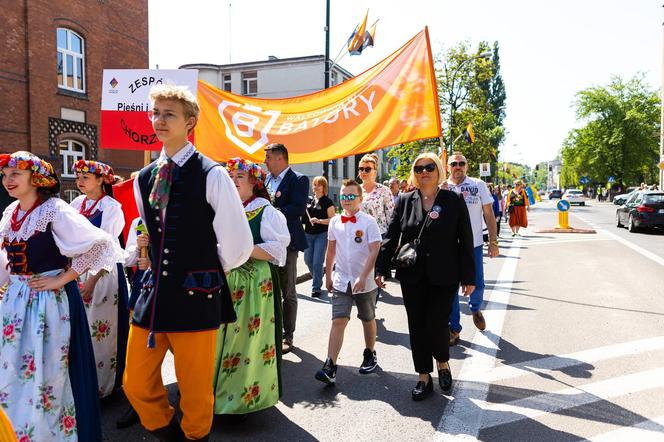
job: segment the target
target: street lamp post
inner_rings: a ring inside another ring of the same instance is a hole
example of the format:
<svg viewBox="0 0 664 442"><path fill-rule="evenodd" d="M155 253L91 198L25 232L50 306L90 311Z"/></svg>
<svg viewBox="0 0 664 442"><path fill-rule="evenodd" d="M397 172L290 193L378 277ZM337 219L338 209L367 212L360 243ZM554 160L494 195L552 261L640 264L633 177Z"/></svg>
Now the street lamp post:
<svg viewBox="0 0 664 442"><path fill-rule="evenodd" d="M455 92L455 85L456 77L461 68L471 61L483 58L486 59L492 56L492 51L487 51L468 58L462 61L451 73L446 75L446 79L449 84L449 91L447 101L450 107L450 117L449 122L450 134L449 138L450 142L449 146L450 150L450 154L454 149L454 144L457 140L453 137L454 115L463 102L458 103L459 97Z"/></svg>

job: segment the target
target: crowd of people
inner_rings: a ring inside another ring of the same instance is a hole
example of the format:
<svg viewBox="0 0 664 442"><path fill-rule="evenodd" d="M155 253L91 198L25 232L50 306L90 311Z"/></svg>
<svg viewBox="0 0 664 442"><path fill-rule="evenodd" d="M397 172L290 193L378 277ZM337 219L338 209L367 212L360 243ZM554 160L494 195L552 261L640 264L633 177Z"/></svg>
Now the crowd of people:
<svg viewBox="0 0 664 442"><path fill-rule="evenodd" d="M126 223L120 203L113 198L113 167L99 162L80 160L73 168L81 195L69 204L58 198L60 182L51 164L26 151L0 155L3 186L14 199L0 219L0 285L4 285L0 306L4 332L0 348L0 427L11 427L18 440L101 441L100 399L122 389L131 406L116 425L123 428L138 422L160 441L208 440L215 413L231 420L244 420L248 414L274 406L282 395L282 356L293 350L297 318L297 259L301 251L312 276L312 297L320 297L326 288L331 306L330 335L322 369L311 375L327 385L336 383L337 360L354 304L363 327L365 346L358 372L368 374L377 369L375 312L380 291L395 268L407 314L413 364L419 379L410 394L418 402L432 393L434 365L441 391L450 393L453 383L448 350L460 340L460 295L467 298L474 325L481 331L488 325L482 312L484 288L483 245L488 242L488 257L497 257L501 216L508 214L514 237L527 223L528 200L519 181L513 189L489 188L483 181L467 176L468 162L461 152L454 152L445 164L433 153L423 153L414 160L408 180L377 183L378 157L370 153L360 159L358 180L345 180L339 194L341 213L336 212L325 177L309 179L290 168L286 145L272 143L265 148L266 173L258 164L236 157L221 165L200 154L188 140L200 113L196 98L184 88L160 84L150 91L152 124L163 148L158 158L132 177L139 217L132 220L126 241L122 233ZM168 350L172 351L183 418L177 419L161 377L161 366Z"/></svg>

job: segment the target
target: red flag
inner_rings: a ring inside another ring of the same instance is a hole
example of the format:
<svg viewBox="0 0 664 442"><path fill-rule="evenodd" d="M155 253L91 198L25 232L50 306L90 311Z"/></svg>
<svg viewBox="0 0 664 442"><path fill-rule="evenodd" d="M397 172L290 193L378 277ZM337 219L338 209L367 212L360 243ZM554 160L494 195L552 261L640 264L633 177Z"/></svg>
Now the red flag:
<svg viewBox="0 0 664 442"><path fill-rule="evenodd" d="M131 224L134 219L140 216L138 211L134 194L134 179L132 178L115 185L113 185L113 196L122 206L125 222L125 226L122 233L126 244L126 242Z"/></svg>

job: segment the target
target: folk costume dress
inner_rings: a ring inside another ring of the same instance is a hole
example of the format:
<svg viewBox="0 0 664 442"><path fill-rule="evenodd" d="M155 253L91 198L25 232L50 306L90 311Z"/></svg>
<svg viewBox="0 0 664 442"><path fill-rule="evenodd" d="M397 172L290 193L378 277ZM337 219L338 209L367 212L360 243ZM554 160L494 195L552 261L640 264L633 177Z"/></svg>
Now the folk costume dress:
<svg viewBox="0 0 664 442"><path fill-rule="evenodd" d="M236 323L222 325L218 332L215 365L215 401L214 414L244 414L275 406L281 395L281 315L279 298L274 296L278 291L278 277L274 266L284 266L286 259L286 250L291 238L284 215L272 206L267 199L257 198L247 204L245 211L255 244L273 257L270 262L251 258L242 266L231 271L227 279L237 317Z"/></svg>
<svg viewBox="0 0 664 442"><path fill-rule="evenodd" d="M128 306L128 290L124 268L124 256L111 270L97 281L92 296L83 299L90 328L96 363L100 397L105 397L112 393L114 387L121 385L122 371L116 369L124 367L129 317ZM71 202L71 206L88 219L92 225L102 230L111 236L118 247L120 247L118 238L124 227L125 223L120 203L106 194L96 201L87 199L83 194ZM92 274L87 272L79 277L82 286Z"/></svg>
<svg viewBox="0 0 664 442"><path fill-rule="evenodd" d="M101 441L101 429L95 365L88 325L77 283L72 281L59 290L34 291L26 285L32 275L56 276L69 266L79 273L88 269L92 272L112 269L118 258L124 254L108 234L94 227L74 209L58 198L50 198L26 213L20 210L18 200L7 207L0 221L0 236L2 243L0 254L0 284L8 283L7 290L0 304L3 332L0 348L0 404L13 424L18 439L37 441ZM22 219L22 223L18 226L16 220Z"/></svg>

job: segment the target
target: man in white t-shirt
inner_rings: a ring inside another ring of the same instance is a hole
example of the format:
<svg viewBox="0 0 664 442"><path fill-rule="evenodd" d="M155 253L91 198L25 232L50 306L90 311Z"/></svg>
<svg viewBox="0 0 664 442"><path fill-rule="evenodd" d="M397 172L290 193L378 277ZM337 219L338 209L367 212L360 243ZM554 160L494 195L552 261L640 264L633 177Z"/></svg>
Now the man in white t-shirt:
<svg viewBox="0 0 664 442"><path fill-rule="evenodd" d="M372 373L377 367L376 353L374 349L376 337L375 309L377 288L374 278L374 269L382 238L376 220L371 216L361 211L362 187L353 180L345 180L340 192L340 199L343 213L332 218L328 227L328 241L326 259L326 287L332 298L332 322L328 346L328 355L322 369L316 373L315 378L328 385L335 383L337 367L336 362L343 343L344 331L349 321L353 303L358 308L358 317L362 322L364 331L365 347L362 364L359 369L360 374Z"/></svg>
<svg viewBox="0 0 664 442"><path fill-rule="evenodd" d="M476 272L476 280L475 289L471 295L468 304L473 316L473 322L478 329L484 330L486 326L485 320L480 310L483 302L484 287L483 260L483 222L487 226L489 233L489 242L488 253L491 258L498 256L499 252L497 237L497 232L495 216L493 212L493 199L485 182L479 179L468 177L467 173L468 165L465 156L460 152L455 152L448 158L448 166L450 174L447 183L448 189L463 196L467 206L470 217L474 240L474 252ZM461 329L460 318L459 297L457 292L449 319L450 337L450 345L454 345L458 342Z"/></svg>

